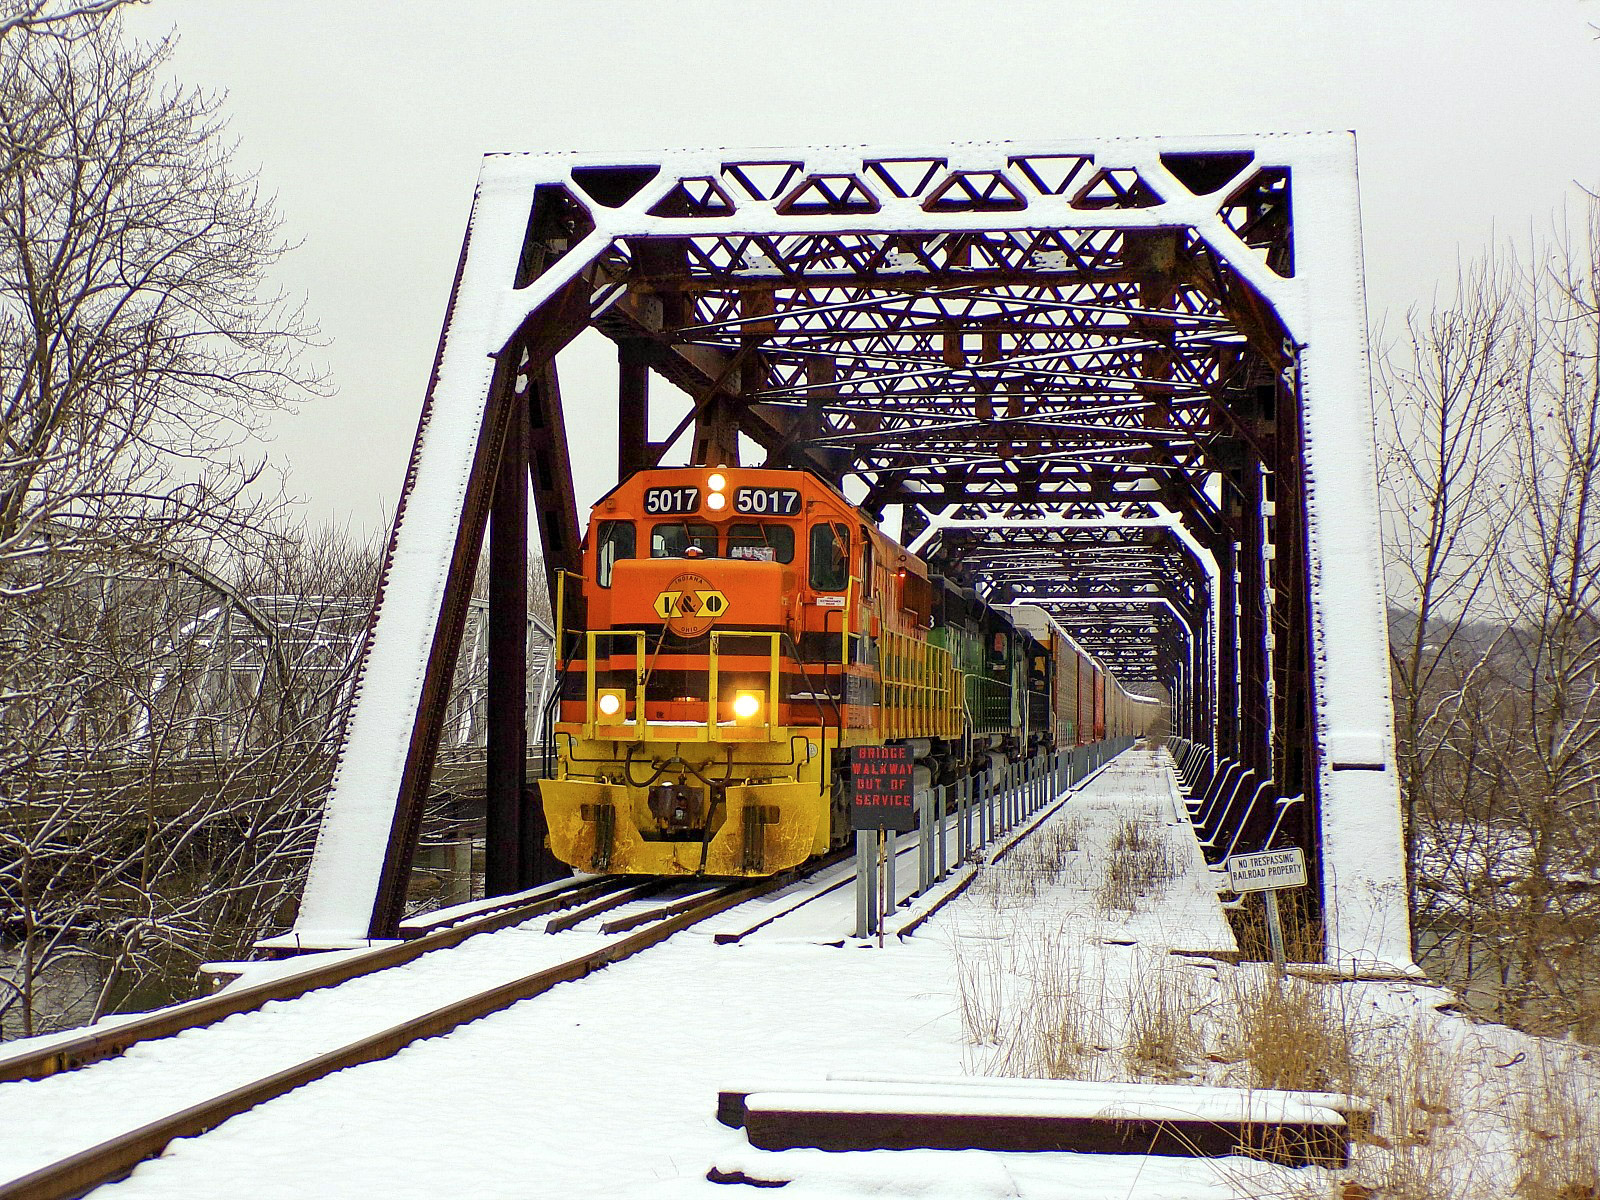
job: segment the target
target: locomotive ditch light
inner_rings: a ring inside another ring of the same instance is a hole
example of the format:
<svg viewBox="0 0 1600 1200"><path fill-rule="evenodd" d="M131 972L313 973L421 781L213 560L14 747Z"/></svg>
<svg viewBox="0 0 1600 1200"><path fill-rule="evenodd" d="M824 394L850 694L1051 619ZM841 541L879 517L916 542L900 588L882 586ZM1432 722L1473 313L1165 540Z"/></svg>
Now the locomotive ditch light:
<svg viewBox="0 0 1600 1200"><path fill-rule="evenodd" d="M733 702L733 713L740 724L752 724L759 717L764 706L764 694L757 691L738 691Z"/></svg>
<svg viewBox="0 0 1600 1200"><path fill-rule="evenodd" d="M623 719L626 695L624 689L608 688L599 690L597 697L597 707L599 714L599 720L603 723L620 723Z"/></svg>

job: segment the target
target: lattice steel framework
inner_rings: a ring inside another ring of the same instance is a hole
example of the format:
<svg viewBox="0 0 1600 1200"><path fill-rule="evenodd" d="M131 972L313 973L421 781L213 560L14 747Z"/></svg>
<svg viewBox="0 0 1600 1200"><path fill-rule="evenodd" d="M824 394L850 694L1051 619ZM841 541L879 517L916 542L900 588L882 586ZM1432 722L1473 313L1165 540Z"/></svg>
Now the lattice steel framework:
<svg viewBox="0 0 1600 1200"><path fill-rule="evenodd" d="M417 818L442 719L439 681L458 653L465 592L491 508L491 604L515 622L530 520L551 568L577 566L578 533L554 353L587 326L618 343L619 472L659 463L684 439L691 462L738 463L745 437L769 463L811 468L853 490L876 515L899 509L903 537L936 563L1000 598L1043 602L1122 674L1172 688L1179 727L1313 800L1300 840L1317 856L1333 957L1407 957L1373 492L1353 146L1344 134L1235 139L1127 139L1029 147L989 144L883 151L850 148L657 154L628 158L500 155L487 159L399 514L364 687L351 727L299 928L308 944L387 932L397 921ZM523 671L514 629L490 653L490 837L498 794L505 838L520 842L501 884L527 883L538 870L536 809L522 808ZM687 392L693 406L669 439L648 438L652 372Z"/></svg>

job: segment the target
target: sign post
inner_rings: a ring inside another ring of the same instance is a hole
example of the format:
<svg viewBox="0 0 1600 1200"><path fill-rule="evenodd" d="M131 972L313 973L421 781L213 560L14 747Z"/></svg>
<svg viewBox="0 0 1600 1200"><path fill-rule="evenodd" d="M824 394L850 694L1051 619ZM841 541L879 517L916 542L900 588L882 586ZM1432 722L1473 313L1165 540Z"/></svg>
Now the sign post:
<svg viewBox="0 0 1600 1200"><path fill-rule="evenodd" d="M1268 935L1276 971L1280 978L1284 975L1286 963L1280 913L1277 898L1278 889L1305 887L1307 880L1303 851L1296 846L1287 849L1233 856L1227 860L1230 890L1239 894L1255 891L1264 892Z"/></svg>
<svg viewBox="0 0 1600 1200"><path fill-rule="evenodd" d="M895 833L912 831L918 826L914 797L914 757L910 746L861 746L850 750L850 771L852 824L860 839L862 831L874 831L877 848L875 868L870 874L862 871L859 857L857 874L858 910L872 911L881 947L887 916L896 908L894 871ZM862 896L871 896L877 903L861 904ZM870 937L870 927L863 932Z"/></svg>

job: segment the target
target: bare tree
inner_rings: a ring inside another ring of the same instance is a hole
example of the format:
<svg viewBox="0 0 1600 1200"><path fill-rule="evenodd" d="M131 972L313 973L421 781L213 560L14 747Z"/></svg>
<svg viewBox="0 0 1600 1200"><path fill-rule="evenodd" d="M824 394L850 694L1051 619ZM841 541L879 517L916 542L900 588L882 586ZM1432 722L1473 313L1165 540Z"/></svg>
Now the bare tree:
<svg viewBox="0 0 1600 1200"><path fill-rule="evenodd" d="M1600 649L1600 206L1589 204L1585 225L1466 273L1452 309L1410 324L1411 342L1384 370L1385 487L1399 759L1405 788L1415 916L1436 970L1469 986L1477 1003L1497 1017L1537 1029L1600 1027Z"/></svg>
<svg viewBox="0 0 1600 1200"><path fill-rule="evenodd" d="M286 249L276 215L253 178L232 172L217 98L162 82L171 45L127 43L110 1L0 0L0 966L0 1011L20 1006L25 1032L40 1009L37 984L68 977L72 961L95 962L90 1012L101 1012L173 956L188 959L233 941L258 913L282 915L279 893L314 815L315 777L341 669L307 673L318 639L285 652L292 613L255 623L266 661L259 679L237 695L232 648L252 635L216 628L217 615L247 613L248 565L305 548L275 521L283 500L249 445L270 413L323 388L301 357L314 335L296 307L268 286L267 274ZM339 590L370 598L371 580ZM326 597L328 580L295 595Z"/></svg>
<svg viewBox="0 0 1600 1200"><path fill-rule="evenodd" d="M1517 737L1508 762L1518 781L1515 815L1525 851L1515 970L1522 1008L1568 1025L1600 991L1600 957L1593 937L1600 928L1600 850L1596 849L1600 828L1600 203L1590 201L1583 224L1575 231L1564 227L1532 260L1526 301L1538 339L1529 349L1531 368L1516 411L1516 523L1499 564L1506 624L1516 632L1511 641Z"/></svg>
<svg viewBox="0 0 1600 1200"><path fill-rule="evenodd" d="M216 536L237 540L258 530L273 500L257 487L263 464L243 451L268 414L318 385L299 357L312 333L295 308L266 288L266 273L284 251L277 217L252 178L233 175L215 98L160 82L170 45L129 46L113 18L78 17L75 37L45 36L24 25L0 41L0 596L21 596L68 577L86 554L201 546Z"/></svg>
<svg viewBox="0 0 1600 1200"><path fill-rule="evenodd" d="M1505 264L1491 257L1458 274L1453 305L1427 314L1409 313L1402 346L1379 359L1381 488L1385 501L1386 574L1391 601L1409 616L1392 624L1390 643L1396 705L1398 764L1401 775L1408 877L1416 881L1429 777L1456 765L1443 761L1458 741L1461 691L1492 649L1462 636L1491 609L1495 558L1510 518L1504 491L1510 468L1512 398L1523 369L1525 327L1515 294L1515 277Z"/></svg>
<svg viewBox="0 0 1600 1200"><path fill-rule="evenodd" d="M63 2L59 0L5 0L0 6L0 39L14 32L47 33L70 37L80 35L94 20L105 16L114 10L143 0L85 0L81 3Z"/></svg>
<svg viewBox="0 0 1600 1200"><path fill-rule="evenodd" d="M231 583L193 564L163 560L51 591L52 622L31 635L41 676L70 675L79 685L53 702L41 688L6 714L33 738L11 737L12 758L0 763L0 934L0 1025L24 1034L188 992L198 962L241 954L257 939L287 927L299 896L376 583L378 549L330 532L291 531L274 543L280 550Z"/></svg>

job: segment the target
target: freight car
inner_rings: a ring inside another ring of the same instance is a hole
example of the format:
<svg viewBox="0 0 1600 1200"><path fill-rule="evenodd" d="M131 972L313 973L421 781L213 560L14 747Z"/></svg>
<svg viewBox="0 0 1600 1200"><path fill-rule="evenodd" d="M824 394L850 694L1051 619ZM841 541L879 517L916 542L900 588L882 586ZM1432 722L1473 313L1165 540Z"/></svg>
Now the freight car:
<svg viewBox="0 0 1600 1200"><path fill-rule="evenodd" d="M996 606L934 573L824 479L804 471L729 467L656 468L634 474L596 504L584 541L582 577L565 576L557 590L562 672L548 728L550 769L540 788L553 853L580 870L659 875L749 876L784 870L849 839L850 751L889 743L913 747L920 784L948 782L1001 761L1141 731L1153 704L1134 704L1104 669L1038 608Z"/></svg>

